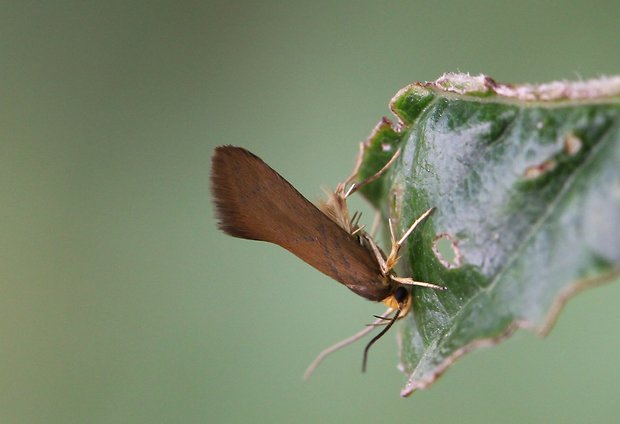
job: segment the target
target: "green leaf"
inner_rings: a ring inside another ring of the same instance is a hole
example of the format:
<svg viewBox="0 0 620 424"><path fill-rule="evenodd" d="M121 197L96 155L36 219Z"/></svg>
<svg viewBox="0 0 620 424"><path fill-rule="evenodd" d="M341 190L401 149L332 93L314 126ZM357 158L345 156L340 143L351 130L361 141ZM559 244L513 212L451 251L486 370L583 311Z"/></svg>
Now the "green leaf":
<svg viewBox="0 0 620 424"><path fill-rule="evenodd" d="M430 384L459 357L472 349L501 342L519 328L529 328L546 335L567 299L584 288L620 279L620 78L607 78L584 82L513 86L499 84L487 77L449 74L432 83L416 83L402 89L391 102L391 108L399 120L396 125L383 118L368 139L360 179L373 174L387 162L397 147L403 149L399 159L385 176L362 190L365 197L385 215L392 218L402 232L428 207L436 207L435 213L412 234L402 252L400 275L444 285L447 291L414 288L414 309L399 326L401 368L410 378L401 393L404 397Z"/></svg>

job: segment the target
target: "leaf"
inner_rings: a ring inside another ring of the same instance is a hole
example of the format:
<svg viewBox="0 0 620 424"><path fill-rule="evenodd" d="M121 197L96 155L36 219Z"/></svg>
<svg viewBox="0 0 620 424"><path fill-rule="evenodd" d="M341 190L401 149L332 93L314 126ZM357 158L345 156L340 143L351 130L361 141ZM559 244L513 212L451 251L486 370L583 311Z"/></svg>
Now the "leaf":
<svg viewBox="0 0 620 424"><path fill-rule="evenodd" d="M486 76L447 74L433 83L416 83L402 89L389 105L399 120L395 125L383 118L368 139L359 179L369 176L384 165L399 145L403 151L398 161L385 176L362 190L366 198L403 231L428 207L437 207L433 216L411 235L402 254L400 275L443 285L449 289L443 292L415 287L414 311L399 325L400 367L410 378L401 393L405 397L418 388L426 388L460 356L477 347L495 344L510 336L518 328L527 327L544 336L551 329L564 302L582 289L619 279L620 271L620 77L581 82L513 86L499 84Z"/></svg>

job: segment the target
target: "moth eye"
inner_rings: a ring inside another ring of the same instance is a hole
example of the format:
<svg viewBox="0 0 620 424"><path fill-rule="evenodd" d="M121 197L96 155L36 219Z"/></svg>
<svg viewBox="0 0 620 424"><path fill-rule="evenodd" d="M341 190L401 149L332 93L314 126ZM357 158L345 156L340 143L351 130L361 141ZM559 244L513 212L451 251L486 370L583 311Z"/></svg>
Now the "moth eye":
<svg viewBox="0 0 620 424"><path fill-rule="evenodd" d="M402 303L407 299L408 295L408 291L404 287L400 286L395 290L394 295L395 300L399 303Z"/></svg>

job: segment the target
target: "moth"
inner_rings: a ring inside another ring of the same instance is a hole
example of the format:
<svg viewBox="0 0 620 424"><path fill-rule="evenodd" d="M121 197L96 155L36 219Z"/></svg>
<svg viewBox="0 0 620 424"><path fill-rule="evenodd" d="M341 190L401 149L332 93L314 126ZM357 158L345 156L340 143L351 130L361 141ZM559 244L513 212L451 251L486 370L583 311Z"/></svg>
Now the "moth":
<svg viewBox="0 0 620 424"><path fill-rule="evenodd" d="M415 285L443 290L442 286L395 275L394 268L398 262L400 249L413 230L432 213L433 208L429 209L413 222L400 238L396 238L391 220L388 220L391 237L391 252L386 255L359 223L360 214L349 215L347 198L362 187L379 178L398 158L400 150L396 152L387 164L375 174L360 183L352 182L357 176L362 160L364 146L362 143L353 173L317 206L311 203L286 180L257 156L245 149L229 145L217 147L212 160L211 186L219 228L233 237L270 242L278 245L289 251L313 267L342 284L355 293L369 300L383 303L388 307L387 311L368 327L351 337L323 351L308 368L304 376L308 377L326 356L364 336L376 326L386 325L365 347L361 371L365 371L369 349L400 318L404 317L411 309L412 299L411 287Z"/></svg>

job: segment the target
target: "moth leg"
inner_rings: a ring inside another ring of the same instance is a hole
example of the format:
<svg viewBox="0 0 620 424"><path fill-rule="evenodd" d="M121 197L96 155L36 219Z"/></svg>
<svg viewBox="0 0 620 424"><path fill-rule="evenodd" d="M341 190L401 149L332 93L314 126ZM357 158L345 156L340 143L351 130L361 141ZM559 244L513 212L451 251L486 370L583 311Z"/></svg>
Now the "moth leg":
<svg viewBox="0 0 620 424"><path fill-rule="evenodd" d="M381 270L383 276L388 276L389 272L386 261L383 254L374 241L372 237L366 236L365 239L370 247L376 258Z"/></svg>
<svg viewBox="0 0 620 424"><path fill-rule="evenodd" d="M439 290L443 290L447 289L445 287L430 283L419 281L414 280L411 278L393 276L393 275L389 277L395 281L401 284L406 285L412 285L426 287L435 289Z"/></svg>
<svg viewBox="0 0 620 424"><path fill-rule="evenodd" d="M353 343L374 330L375 326L383 322L394 311L392 308L388 308L387 311L374 321L374 322L357 333L323 350L313 361L306 370L304 374L304 378L305 380L309 379L316 369L325 358L331 354Z"/></svg>
<svg viewBox="0 0 620 424"><path fill-rule="evenodd" d="M354 180L359 172L363 159L363 155L365 150L364 144L362 141L359 145L359 150L358 152L353 170L349 176L343 181L342 185L346 187L352 180Z"/></svg>
<svg viewBox="0 0 620 424"><path fill-rule="evenodd" d="M375 237L379 227L381 219L381 212L377 211L374 216L369 233L370 237L373 238Z"/></svg>
<svg viewBox="0 0 620 424"><path fill-rule="evenodd" d="M391 219L388 221L390 229L391 241L391 251L386 261L387 272L391 271L399 260L398 254L400 249L406 240L416 227L434 211L434 207L424 212L421 216L417 218L414 222L398 241L396 239L394 233L393 225Z"/></svg>
<svg viewBox="0 0 620 424"><path fill-rule="evenodd" d="M399 156L402 150L399 147L394 154L390 159L378 172L359 183L352 183L349 187L344 194L344 198L348 197L362 187L374 181L380 177L390 168ZM348 184L358 173L362 163L364 148L364 144L362 143L359 151L354 170L354 173L345 180L344 185Z"/></svg>
<svg viewBox="0 0 620 424"><path fill-rule="evenodd" d="M333 192L327 191L327 200L319 204L319 209L329 216L350 234L355 235L364 231L359 225L359 216L350 218L346 199L360 188L380 177L393 164L400 154L401 150L399 148L385 166L375 174L360 183L351 183L357 176L363 160L363 156L365 149L365 143L360 143L359 150L354 168L351 174L342 183L338 184Z"/></svg>

